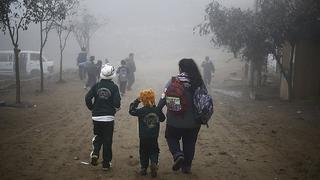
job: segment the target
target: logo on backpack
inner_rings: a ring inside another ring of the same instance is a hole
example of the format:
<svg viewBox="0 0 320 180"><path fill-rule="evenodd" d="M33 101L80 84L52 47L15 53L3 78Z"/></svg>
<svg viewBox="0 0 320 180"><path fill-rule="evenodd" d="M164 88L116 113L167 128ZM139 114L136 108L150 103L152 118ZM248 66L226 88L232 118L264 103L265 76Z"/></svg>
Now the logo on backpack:
<svg viewBox="0 0 320 180"><path fill-rule="evenodd" d="M127 81L128 77L128 75L127 68L123 67L122 66L119 70L119 81L124 82L122 81Z"/></svg>
<svg viewBox="0 0 320 180"><path fill-rule="evenodd" d="M166 105L168 110L177 113L184 113L187 107L187 99L185 95L185 88L183 82L182 82L176 77L172 77L171 83L170 84L167 88L167 89L165 93L166 101Z"/></svg>
<svg viewBox="0 0 320 180"><path fill-rule="evenodd" d="M200 87L198 87L195 92L193 97L193 101L196 113L197 113L196 119L200 124L204 124L208 126L208 122L210 119L214 111L213 102L213 98L209 95L207 90L204 85Z"/></svg>

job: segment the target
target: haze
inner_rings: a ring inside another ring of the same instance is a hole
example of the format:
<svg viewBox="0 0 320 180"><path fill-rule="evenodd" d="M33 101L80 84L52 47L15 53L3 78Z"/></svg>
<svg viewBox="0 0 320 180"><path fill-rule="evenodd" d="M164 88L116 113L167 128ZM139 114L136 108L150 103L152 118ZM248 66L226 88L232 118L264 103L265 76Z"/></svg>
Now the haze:
<svg viewBox="0 0 320 180"><path fill-rule="evenodd" d="M193 57L197 61L201 61L205 55L209 55L215 59L228 58L229 55L213 48L209 41L208 37L201 37L197 34L193 35L193 27L203 21L204 9L209 0L164 0L160 1L144 0L81 0L82 7L87 9L98 18L102 19L106 19L107 23L104 27L99 29L93 36L90 42L91 50L91 55L95 55L97 59L109 58L113 64L118 65L120 60L126 57L129 52L135 52L137 63L141 62L176 61L183 57ZM38 29L38 25L31 25L29 30L21 33L20 46L22 50L39 50L39 45L38 41L39 37ZM58 39L55 31L52 31L44 51L46 57L55 61L55 68L58 69L59 50L58 49ZM75 68L76 57L80 49L73 37L71 37L66 48L64 65L68 68ZM247 8L252 7L252 0L224 0L223 5ZM12 49L10 40L7 33L5 37L1 32L0 39L0 49L5 50Z"/></svg>

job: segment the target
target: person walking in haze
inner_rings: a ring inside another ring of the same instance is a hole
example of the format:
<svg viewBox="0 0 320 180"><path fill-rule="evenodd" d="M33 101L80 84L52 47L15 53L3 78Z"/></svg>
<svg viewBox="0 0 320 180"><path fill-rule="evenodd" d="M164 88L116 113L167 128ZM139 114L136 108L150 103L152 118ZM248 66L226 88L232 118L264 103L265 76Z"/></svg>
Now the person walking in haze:
<svg viewBox="0 0 320 180"><path fill-rule="evenodd" d="M97 68L96 76L97 80L100 80L100 76L102 65L102 60L98 60L96 64Z"/></svg>
<svg viewBox="0 0 320 180"><path fill-rule="evenodd" d="M153 90L149 89L140 91L140 96L136 99L130 104L129 113L130 115L138 117L139 131L139 141L140 139L139 148L140 161L141 169L140 173L143 177L147 174L147 170L149 166L149 160L151 163L150 168L152 177L156 177L157 175L159 155L159 150L158 139L160 126L160 122L162 122L165 120L165 116L160 109L155 106L155 94ZM138 108L140 102L142 102L143 106L144 107Z"/></svg>
<svg viewBox="0 0 320 180"><path fill-rule="evenodd" d="M172 168L173 171L177 171L181 169L183 173L191 173L191 167L195 152L195 147L197 139L201 124L196 121L196 114L193 108L193 95L196 89L201 86L204 86L203 80L196 64L193 59L183 59L179 61L179 74L171 78L171 79L167 84L160 100L158 106L161 110L166 104L167 110L166 116L167 120L165 132L165 136L168 146L173 158L174 162ZM182 150L181 148L180 141L182 141Z"/></svg>
<svg viewBox="0 0 320 180"><path fill-rule="evenodd" d="M123 96L125 94L126 90L127 83L130 70L129 69L126 65L126 61L125 60L121 60L121 65L117 70L118 78L118 82L120 90L121 96Z"/></svg>
<svg viewBox="0 0 320 180"><path fill-rule="evenodd" d="M203 61L201 65L203 69L203 78L206 85L206 86L210 86L212 77L213 73L214 75L215 69L215 68L212 62L209 58L209 56L206 56L204 61Z"/></svg>
<svg viewBox="0 0 320 180"><path fill-rule="evenodd" d="M128 79L127 90L131 90L132 86L135 81L135 74L134 74L136 71L136 67L134 59L134 54L132 53L130 53L128 58L126 60L126 64L129 69L129 73L130 72L128 76Z"/></svg>
<svg viewBox="0 0 320 180"><path fill-rule="evenodd" d="M93 128L93 132L94 136L92 141L93 145L93 149L90 155L91 159L91 164L94 166L98 165L99 153L102 145L103 149L102 155L103 159L102 164L102 169L106 170L110 169L111 165L112 155L112 147L114 127L115 114L120 108L120 103L121 99L118 87L112 80L115 76L115 70L113 66L109 65L105 65L101 70L100 76L101 80L92 87L88 92L85 97L86 106L92 112Z"/></svg>
<svg viewBox="0 0 320 180"><path fill-rule="evenodd" d="M104 62L104 64L109 64L110 63L108 59L106 58Z"/></svg>
<svg viewBox="0 0 320 180"><path fill-rule="evenodd" d="M88 76L86 84L85 89L88 88L90 88L96 83L97 79L97 72L98 70L96 64L94 63L95 57L96 56L90 56L90 60L86 65L86 71Z"/></svg>
<svg viewBox="0 0 320 180"><path fill-rule="evenodd" d="M78 54L77 61L78 70L80 79L82 80L85 79L85 66L87 59L87 53L85 48L81 48L81 52Z"/></svg>

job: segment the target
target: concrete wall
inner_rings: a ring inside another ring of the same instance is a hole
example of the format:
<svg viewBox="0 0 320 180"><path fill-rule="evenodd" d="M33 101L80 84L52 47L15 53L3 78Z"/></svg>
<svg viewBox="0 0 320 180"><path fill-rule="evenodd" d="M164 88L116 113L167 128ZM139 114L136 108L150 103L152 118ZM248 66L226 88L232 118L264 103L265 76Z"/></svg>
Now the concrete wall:
<svg viewBox="0 0 320 180"><path fill-rule="evenodd" d="M300 99L308 97L320 96L320 44L317 44L305 42L302 42L297 44L295 56L294 79L294 94L295 98Z"/></svg>
<svg viewBox="0 0 320 180"><path fill-rule="evenodd" d="M293 95L295 99L302 99L310 97L320 96L320 44L310 43L312 42L300 41L296 46L294 58L293 77ZM287 43L284 47L282 62L285 70L289 71L290 59L291 46ZM284 100L288 100L288 84L283 76L281 74L280 94L280 98Z"/></svg>

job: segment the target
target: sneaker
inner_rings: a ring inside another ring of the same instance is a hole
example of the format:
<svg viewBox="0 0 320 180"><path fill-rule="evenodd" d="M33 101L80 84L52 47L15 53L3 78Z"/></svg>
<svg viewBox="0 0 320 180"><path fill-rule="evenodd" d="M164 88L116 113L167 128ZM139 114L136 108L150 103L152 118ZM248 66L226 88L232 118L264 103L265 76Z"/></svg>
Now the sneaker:
<svg viewBox="0 0 320 180"><path fill-rule="evenodd" d="M104 163L103 161L102 168L105 172L106 171L110 170L110 169L112 166L111 162Z"/></svg>
<svg viewBox="0 0 320 180"><path fill-rule="evenodd" d="M141 168L140 171L140 175L142 176L146 176L147 174L147 169L145 168Z"/></svg>
<svg viewBox="0 0 320 180"><path fill-rule="evenodd" d="M96 155L92 155L91 158L91 165L96 166L98 165L98 156Z"/></svg>
<svg viewBox="0 0 320 180"><path fill-rule="evenodd" d="M153 177L157 177L157 172L158 168L157 164L153 164L155 163L151 164L150 168L151 172L151 176Z"/></svg>
<svg viewBox="0 0 320 180"><path fill-rule="evenodd" d="M179 170L180 169L182 164L183 164L184 160L184 157L183 156L179 156L174 162L173 167L172 165L172 170L175 171Z"/></svg>

